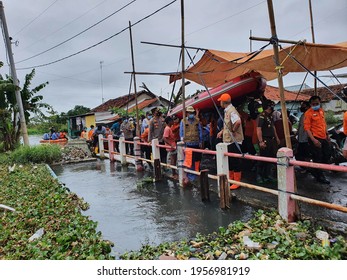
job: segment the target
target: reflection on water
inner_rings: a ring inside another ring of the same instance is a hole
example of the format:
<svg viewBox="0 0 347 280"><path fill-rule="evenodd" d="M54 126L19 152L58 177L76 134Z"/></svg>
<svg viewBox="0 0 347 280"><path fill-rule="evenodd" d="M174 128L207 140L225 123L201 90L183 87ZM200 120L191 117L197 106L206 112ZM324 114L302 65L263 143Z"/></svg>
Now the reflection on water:
<svg viewBox="0 0 347 280"><path fill-rule="evenodd" d="M246 220L250 218L253 208L234 201L231 209L227 211L220 210L218 206L219 201L215 194L211 194L211 202L207 203L201 202L199 191L191 188L185 189L180 187L174 182L167 180L146 187L138 188L136 182L145 176L150 176L150 174L136 173L134 167L121 167L119 163L111 163L106 160L89 163L52 167L58 177L69 189L85 199L90 205L90 209L84 213L93 220L98 222L98 228L106 239L113 241L115 245L113 252L117 255L126 251L139 249L143 243L156 244L167 241L176 241L180 239L193 237L198 233L210 233L217 230L219 226L225 226L236 220Z"/></svg>

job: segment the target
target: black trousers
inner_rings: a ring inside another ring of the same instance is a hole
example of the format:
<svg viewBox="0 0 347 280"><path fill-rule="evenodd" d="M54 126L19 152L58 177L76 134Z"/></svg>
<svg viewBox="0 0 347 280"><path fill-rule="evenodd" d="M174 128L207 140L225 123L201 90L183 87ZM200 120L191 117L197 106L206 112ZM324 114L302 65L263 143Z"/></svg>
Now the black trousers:
<svg viewBox="0 0 347 280"><path fill-rule="evenodd" d="M238 158L232 157L228 157L229 169L229 171L240 172L241 170L241 160ZM233 143L229 145L228 146L228 152L231 153L241 154L241 152L238 148L236 144L237 143ZM239 143L239 147L241 150L241 146Z"/></svg>
<svg viewBox="0 0 347 280"><path fill-rule="evenodd" d="M272 138L263 137L264 142L266 143L266 147L262 149L260 147L260 156L276 158L277 148L277 144L276 139ZM261 161L258 161L257 166L257 175L262 177L265 178L272 175L272 168L274 164Z"/></svg>
<svg viewBox="0 0 347 280"><path fill-rule="evenodd" d="M316 147L311 140L310 138L309 141L309 148L312 158L313 162L318 163L329 163L331 155L331 144L325 139L315 138L321 143L321 147ZM322 169L313 168L311 172L316 177L320 177L323 173Z"/></svg>

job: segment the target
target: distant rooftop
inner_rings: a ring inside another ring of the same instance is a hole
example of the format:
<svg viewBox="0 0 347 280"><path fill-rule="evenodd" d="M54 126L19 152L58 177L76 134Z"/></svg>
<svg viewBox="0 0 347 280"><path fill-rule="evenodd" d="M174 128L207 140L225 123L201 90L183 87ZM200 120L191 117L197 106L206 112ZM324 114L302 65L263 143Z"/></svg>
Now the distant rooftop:
<svg viewBox="0 0 347 280"><path fill-rule="evenodd" d="M298 92L300 89L301 87L301 90L310 89L311 89L311 87L304 83L302 86L302 84L298 85L296 85L285 87L286 90L294 92Z"/></svg>

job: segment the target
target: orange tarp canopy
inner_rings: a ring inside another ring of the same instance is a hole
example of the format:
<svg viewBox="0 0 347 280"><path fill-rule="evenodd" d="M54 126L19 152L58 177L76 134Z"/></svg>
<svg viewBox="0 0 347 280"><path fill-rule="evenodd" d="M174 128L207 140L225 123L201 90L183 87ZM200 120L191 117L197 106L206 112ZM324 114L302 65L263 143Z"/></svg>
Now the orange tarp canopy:
<svg viewBox="0 0 347 280"><path fill-rule="evenodd" d="M245 73L252 71L256 71L262 74L266 80L276 79L277 75L274 62L273 49L261 51L258 55L251 59L250 58L252 54L248 53L230 52L214 50L206 50L200 60L193 66L187 69L185 73L185 78L202 85L204 84L208 87L215 87ZM319 71L332 70L340 68L347 67L347 42L332 45L305 43L298 45L287 47L279 51L279 59L282 66L283 75L293 72L306 72L298 63L288 56L289 53L308 69L312 71ZM170 82L181 78L180 74L178 75L171 75Z"/></svg>

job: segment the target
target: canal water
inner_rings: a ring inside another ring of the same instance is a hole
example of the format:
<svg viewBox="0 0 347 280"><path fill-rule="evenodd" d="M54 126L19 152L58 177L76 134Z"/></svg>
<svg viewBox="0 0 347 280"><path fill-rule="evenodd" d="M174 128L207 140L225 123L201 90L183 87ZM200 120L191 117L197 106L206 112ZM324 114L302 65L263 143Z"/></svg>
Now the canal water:
<svg viewBox="0 0 347 280"><path fill-rule="evenodd" d="M232 209L226 211L219 209L219 201L216 193L211 193L211 202L202 203L199 191L193 188L182 188L175 182L166 179L161 182L147 185L138 185L144 178L151 175L147 173L137 173L133 166L123 167L118 163L113 163L108 160L52 167L61 182L91 205L89 210L83 213L98 223L97 229L102 232L104 239L114 242L113 254L116 256L127 251L140 249L141 245L147 244L154 245L168 241L177 241L181 239L194 237L198 233L207 234L217 230L221 226L226 226L236 220L249 220L252 216L254 209L237 201L233 203Z"/></svg>

